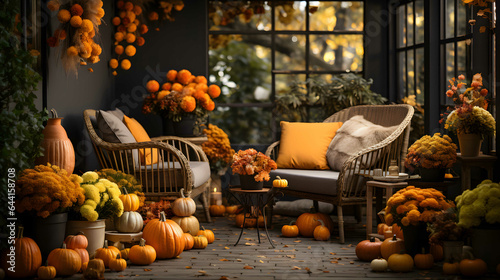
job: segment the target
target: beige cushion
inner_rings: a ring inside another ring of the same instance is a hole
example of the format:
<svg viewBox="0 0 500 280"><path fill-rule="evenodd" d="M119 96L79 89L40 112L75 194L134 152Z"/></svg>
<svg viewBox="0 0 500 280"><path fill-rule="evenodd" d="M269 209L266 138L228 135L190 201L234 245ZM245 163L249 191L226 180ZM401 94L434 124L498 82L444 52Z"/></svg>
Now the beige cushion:
<svg viewBox="0 0 500 280"><path fill-rule="evenodd" d="M345 161L362 150L370 147L380 142L386 138L396 130L398 126L386 127L378 125L366 120L360 115L353 117L345 122L343 126L337 131L336 135L331 142L328 148L326 156L330 167L334 170L340 171Z"/></svg>
<svg viewBox="0 0 500 280"><path fill-rule="evenodd" d="M198 187L202 185L208 181L211 175L210 166L208 162L196 161L189 161L189 165L192 171L193 181L193 186L194 188ZM155 170L159 168L160 169L170 167L175 170L180 170L180 164L176 161L172 167L172 162L165 162L163 163L157 163L150 165L144 166L140 166L140 170L142 171L146 170L150 171L151 169Z"/></svg>

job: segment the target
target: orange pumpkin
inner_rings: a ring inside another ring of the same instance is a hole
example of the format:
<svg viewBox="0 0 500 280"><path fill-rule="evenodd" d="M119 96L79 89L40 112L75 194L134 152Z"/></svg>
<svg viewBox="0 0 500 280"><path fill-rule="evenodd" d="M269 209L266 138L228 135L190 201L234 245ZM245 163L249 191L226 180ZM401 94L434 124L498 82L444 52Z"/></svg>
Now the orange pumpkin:
<svg viewBox="0 0 500 280"><path fill-rule="evenodd" d="M235 220L236 222L237 227L243 227L243 222L245 223L244 228L252 228L256 226L257 222L258 221L249 214L250 213L245 214L245 218L243 213L237 215Z"/></svg>
<svg viewBox="0 0 500 280"><path fill-rule="evenodd" d="M88 245L88 240L86 236L85 236L83 232L78 232L77 235L68 235L65 239L66 247L69 249L75 249L79 248L82 249L86 249Z"/></svg>
<svg viewBox="0 0 500 280"><path fill-rule="evenodd" d="M83 268L83 263L89 262L89 254L87 250L85 249L79 248L75 248L77 249L71 249L74 250L76 252L77 252L81 259L82 266ZM83 271L83 269L80 270Z"/></svg>
<svg viewBox="0 0 500 280"><path fill-rule="evenodd" d="M104 263L105 267L109 267L109 264L110 260L115 259L117 255L120 255L120 250L117 248L113 246L108 246L108 240L104 240L104 247L100 248L95 251L95 258L102 259Z"/></svg>
<svg viewBox="0 0 500 280"><path fill-rule="evenodd" d="M299 233L299 230L297 226L292 224L293 223L296 221L294 220L290 222L289 225L284 225L281 230L283 236L286 237L297 237Z"/></svg>
<svg viewBox="0 0 500 280"><path fill-rule="evenodd" d="M48 266L40 266L37 271L37 275L39 279L54 279L56 276L56 271L55 267L46 265Z"/></svg>
<svg viewBox="0 0 500 280"><path fill-rule="evenodd" d="M192 249L194 245L194 241L193 236L189 233L184 233L183 235L185 239L185 246L184 251Z"/></svg>
<svg viewBox="0 0 500 280"><path fill-rule="evenodd" d="M333 222L329 215L321 213L316 213L313 207L311 212L301 214L297 219L296 224L299 229L300 236L308 237L313 237L314 229L320 224L319 220L321 219L330 232L334 231L333 230Z"/></svg>
<svg viewBox="0 0 500 280"><path fill-rule="evenodd" d="M208 243L206 236L200 235L198 236L193 237L194 241L194 245L193 248L196 249L203 249L207 247Z"/></svg>
<svg viewBox="0 0 500 280"><path fill-rule="evenodd" d="M435 244L431 244L430 247L430 253L431 253L433 257L436 262L443 260L444 256L443 248L441 245Z"/></svg>
<svg viewBox="0 0 500 280"><path fill-rule="evenodd" d="M199 227L200 228L198 219L194 216L181 217L175 216L176 217L172 217L172 221L176 222L181 228L184 232L191 232L195 233L199 231Z"/></svg>
<svg viewBox="0 0 500 280"><path fill-rule="evenodd" d="M122 271L126 269L127 265L127 263L125 259L120 258L120 256L118 253L116 257L117 258L110 260L109 267L111 271Z"/></svg>
<svg viewBox="0 0 500 280"><path fill-rule="evenodd" d="M226 209L226 213L230 215L232 215L236 214L236 213L238 210L238 206L236 205L230 205L232 206L227 206Z"/></svg>
<svg viewBox="0 0 500 280"><path fill-rule="evenodd" d="M120 250L121 257L126 260L128 260L128 256L130 251L130 248L126 248L122 250Z"/></svg>
<svg viewBox="0 0 500 280"><path fill-rule="evenodd" d="M142 238L141 239L139 245L134 245L130 250L129 255L129 259L131 263L138 265L148 265L152 263L156 260L156 256L157 256L155 249L151 246L150 245L146 245L146 241Z"/></svg>
<svg viewBox="0 0 500 280"><path fill-rule="evenodd" d="M422 247L422 251L420 254L416 254L414 258L414 263L416 268L421 269L425 269L427 270L432 268L434 264L434 260L433 255L429 253L425 253L425 249L423 248Z"/></svg>
<svg viewBox="0 0 500 280"><path fill-rule="evenodd" d="M197 234L198 236L201 235L205 236L207 239L208 244L212 244L214 242L215 238L213 231L209 230L206 230L202 225L202 230L199 230Z"/></svg>
<svg viewBox="0 0 500 280"><path fill-rule="evenodd" d="M381 254L384 259L388 260L391 255L394 254L399 253L403 250L405 249L404 241L396 237L396 235L393 235L393 238L384 240L382 244L381 245Z"/></svg>
<svg viewBox="0 0 500 280"><path fill-rule="evenodd" d="M329 239L330 237L330 232L322 220L318 220L321 224L314 229L313 235L315 240L320 241L325 241Z"/></svg>
<svg viewBox="0 0 500 280"><path fill-rule="evenodd" d="M461 274L467 277L480 277L486 274L488 269L486 262L481 259L475 259L472 255L471 253L466 253L470 256L469 257L460 261L459 267L460 271Z"/></svg>
<svg viewBox="0 0 500 280"><path fill-rule="evenodd" d="M183 187L180 191L181 197L176 199L172 205L172 210L175 215L181 217L190 216L194 214L196 210L196 204L194 200L190 197L186 197L184 194L184 189Z"/></svg>
<svg viewBox="0 0 500 280"><path fill-rule="evenodd" d="M379 223L377 226L377 233L380 235L385 235L383 234L387 231L392 231L392 228L386 224L384 223Z"/></svg>
<svg viewBox="0 0 500 280"><path fill-rule="evenodd" d="M224 205L212 205L209 207L210 215L215 217L222 216L223 216L226 211L226 209Z"/></svg>
<svg viewBox="0 0 500 280"><path fill-rule="evenodd" d="M16 260L15 264L16 266L15 273L7 269L11 266L8 262L10 258L7 254L7 250L2 256L1 265L8 279L9 278L20 278L31 277L36 275L38 270L42 263L42 259L41 252L38 246L34 240L28 237L23 236L24 227L20 226L19 229L17 238L15 240L15 256Z"/></svg>
<svg viewBox="0 0 500 280"><path fill-rule="evenodd" d="M55 267L58 276L70 276L76 274L81 268L82 264L81 259L78 253L71 249L67 249L64 242L62 248L56 248L50 252L47 258L47 265Z"/></svg>
<svg viewBox="0 0 500 280"><path fill-rule="evenodd" d="M458 262L452 262L450 263L447 262L443 263L443 274L448 275L456 275L460 274L460 263Z"/></svg>
<svg viewBox="0 0 500 280"><path fill-rule="evenodd" d="M388 260L388 268L393 271L396 272L409 272L413 270L413 267L414 263L413 259L410 255L401 253L395 253L390 256Z"/></svg>
<svg viewBox="0 0 500 280"><path fill-rule="evenodd" d="M143 231L143 238L146 239L146 244L150 245L154 248L158 259L173 258L181 254L185 246L185 240L183 236L183 231L179 225L173 221L166 219L164 212L160 212L160 219L154 219L147 223Z"/></svg>
<svg viewBox="0 0 500 280"><path fill-rule="evenodd" d="M371 237L369 240L365 240L360 242L356 247L355 252L357 257L362 261L371 261L373 260L381 257L381 246L382 242L378 239Z"/></svg>
<svg viewBox="0 0 500 280"><path fill-rule="evenodd" d="M126 188L124 187L122 188L123 194L118 197L122 200L124 208L124 211L134 211L138 210L140 203L140 201L137 195L135 194L129 194Z"/></svg>

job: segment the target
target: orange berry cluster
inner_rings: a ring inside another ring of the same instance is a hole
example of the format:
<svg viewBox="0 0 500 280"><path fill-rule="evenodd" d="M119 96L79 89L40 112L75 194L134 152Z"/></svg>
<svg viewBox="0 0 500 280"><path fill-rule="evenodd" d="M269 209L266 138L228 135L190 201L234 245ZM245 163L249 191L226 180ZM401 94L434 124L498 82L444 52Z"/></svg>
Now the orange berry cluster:
<svg viewBox="0 0 500 280"><path fill-rule="evenodd" d="M119 62L120 57L123 53L127 57L133 57L136 53L136 48L134 45L140 46L144 45L145 39L141 36L148 32L148 26L140 21L142 21L141 17L143 13L143 9L142 6L135 4L130 1L117 0L118 17L117 15L112 19L112 23L116 28L117 32L114 34L115 44L114 52L118 57L110 60L109 65L112 69L115 69L120 65L123 70L129 70L132 64L128 58L124 58ZM114 70L112 75L117 75L116 70Z"/></svg>
<svg viewBox="0 0 500 280"><path fill-rule="evenodd" d="M59 0L51 0L47 3L47 7L52 11L57 11L57 17L61 25L47 41L50 47L56 47L69 36L71 41L70 41L66 50L66 56L69 58L79 58L80 64L85 65L88 63L97 63L102 50L101 46L95 42L93 39L98 32L98 27L101 23L101 20L105 13L102 7L104 3L100 0L76 1L70 1L67 5L61 6Z"/></svg>
<svg viewBox="0 0 500 280"><path fill-rule="evenodd" d="M162 111L170 111L172 116L183 113L190 113L198 109L202 111L213 111L215 107L213 99L219 97L221 90L218 85L213 84L208 87L207 80L204 76L193 76L190 71L184 69L179 71L173 70L168 71L166 75L167 81L160 86L159 82L155 80L151 80L147 82L146 87L147 91L151 93L146 99L143 108L143 113L152 113L163 114Z"/></svg>
<svg viewBox="0 0 500 280"><path fill-rule="evenodd" d="M148 15L148 19L151 21L156 21L160 19L160 14L162 15L162 19L165 20L174 21L175 19L172 15L173 11L180 11L184 8L184 4L182 0L159 0L157 4L153 11L151 11Z"/></svg>

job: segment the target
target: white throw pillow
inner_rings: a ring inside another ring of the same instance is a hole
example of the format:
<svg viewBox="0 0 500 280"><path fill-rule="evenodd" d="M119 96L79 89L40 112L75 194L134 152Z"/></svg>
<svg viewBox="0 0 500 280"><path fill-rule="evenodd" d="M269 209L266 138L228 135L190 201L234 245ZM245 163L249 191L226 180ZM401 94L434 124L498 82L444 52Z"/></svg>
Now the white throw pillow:
<svg viewBox="0 0 500 280"><path fill-rule="evenodd" d="M396 130L398 126L387 127L381 126L364 119L363 115L357 115L346 121L343 126L339 129L329 145L326 156L329 165L332 170L340 171L345 161L362 150L372 146L380 142L386 138Z"/></svg>

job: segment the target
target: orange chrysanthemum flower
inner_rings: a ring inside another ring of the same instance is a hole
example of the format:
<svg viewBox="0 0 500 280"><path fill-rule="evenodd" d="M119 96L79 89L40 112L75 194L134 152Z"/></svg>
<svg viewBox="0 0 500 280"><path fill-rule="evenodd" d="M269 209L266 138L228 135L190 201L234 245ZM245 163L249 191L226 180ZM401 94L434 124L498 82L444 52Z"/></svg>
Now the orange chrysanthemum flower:
<svg viewBox="0 0 500 280"><path fill-rule="evenodd" d="M192 74L191 73L191 72L185 69L181 70L180 70L177 75L177 81L182 84L185 85L187 85L189 82L190 84Z"/></svg>
<svg viewBox="0 0 500 280"><path fill-rule="evenodd" d="M186 112L193 112L196 107L196 99L191 96L184 96L181 102L181 108Z"/></svg>
<svg viewBox="0 0 500 280"><path fill-rule="evenodd" d="M177 71L175 70L169 70L166 75L166 76L169 81L174 82L176 79L177 75Z"/></svg>

